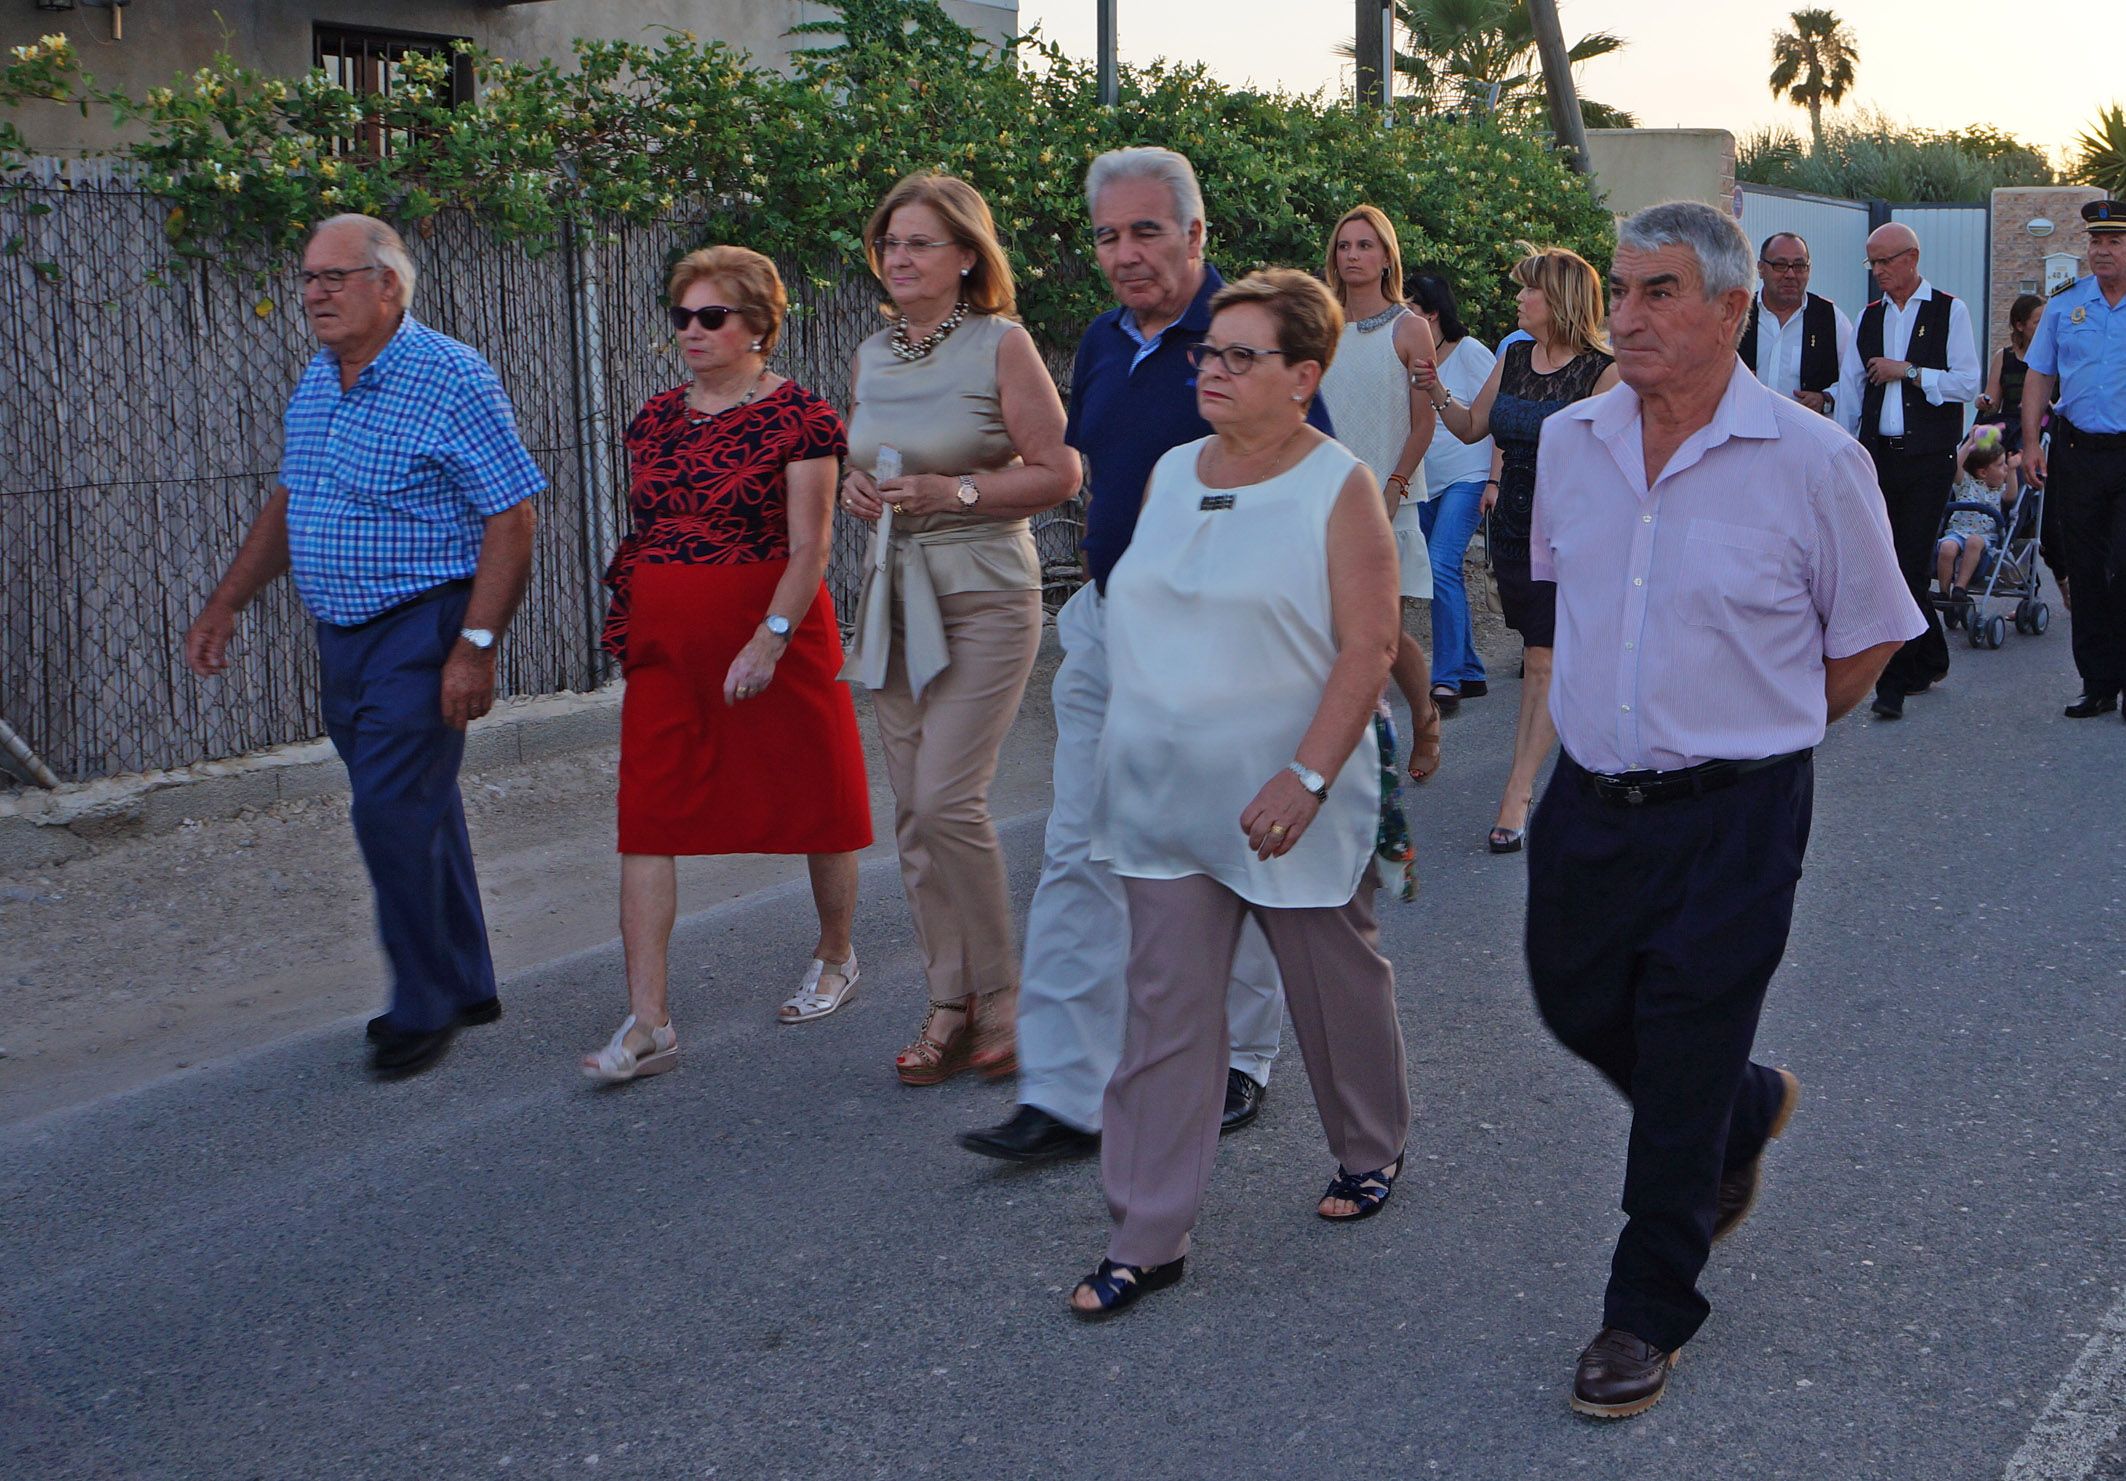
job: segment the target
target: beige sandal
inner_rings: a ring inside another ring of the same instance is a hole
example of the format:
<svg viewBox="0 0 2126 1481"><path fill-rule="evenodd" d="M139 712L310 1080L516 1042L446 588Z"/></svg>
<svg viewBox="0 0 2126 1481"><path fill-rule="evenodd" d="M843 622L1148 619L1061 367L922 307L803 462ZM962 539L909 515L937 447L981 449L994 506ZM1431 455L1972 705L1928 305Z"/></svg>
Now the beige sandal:
<svg viewBox="0 0 2126 1481"><path fill-rule="evenodd" d="M971 1067L971 1051L975 1038L972 1022L974 998L970 997L957 1004L932 1004L915 1041L900 1051L895 1060L896 1071L903 1084L920 1087L936 1086ZM941 1012L956 1010L961 1014L960 1025L948 1040L938 1041L930 1037L930 1028Z"/></svg>
<svg viewBox="0 0 2126 1481"><path fill-rule="evenodd" d="M808 1022L827 1016L846 1004L854 997L861 974L853 947L848 959L840 964L814 958L798 992L782 1004L778 1010L778 1021L785 1024Z"/></svg>
<svg viewBox="0 0 2126 1481"><path fill-rule="evenodd" d="M605 1047L581 1059L580 1068L585 1076L601 1083L618 1084L661 1073L676 1067L678 1055L677 1035L669 1023L653 1028L640 1025L634 1015L630 1013Z"/></svg>

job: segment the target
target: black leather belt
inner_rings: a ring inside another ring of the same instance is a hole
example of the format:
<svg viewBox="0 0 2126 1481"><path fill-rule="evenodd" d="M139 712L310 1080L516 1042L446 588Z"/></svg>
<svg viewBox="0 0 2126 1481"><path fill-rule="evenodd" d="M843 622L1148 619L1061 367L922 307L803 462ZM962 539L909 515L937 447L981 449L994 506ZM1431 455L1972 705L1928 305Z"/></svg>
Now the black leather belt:
<svg viewBox="0 0 2126 1481"><path fill-rule="evenodd" d="M1616 806L1632 807L1695 796L1729 787L1748 774L1812 756L1812 748L1750 760L1717 760L1674 771L1639 771L1616 774L1604 774L1582 770L1585 788L1598 800Z"/></svg>
<svg viewBox="0 0 2126 1481"><path fill-rule="evenodd" d="M2075 426L2063 416L2054 413L2054 437L2077 449L2096 450L2126 450L2126 433L2098 433L2086 431Z"/></svg>

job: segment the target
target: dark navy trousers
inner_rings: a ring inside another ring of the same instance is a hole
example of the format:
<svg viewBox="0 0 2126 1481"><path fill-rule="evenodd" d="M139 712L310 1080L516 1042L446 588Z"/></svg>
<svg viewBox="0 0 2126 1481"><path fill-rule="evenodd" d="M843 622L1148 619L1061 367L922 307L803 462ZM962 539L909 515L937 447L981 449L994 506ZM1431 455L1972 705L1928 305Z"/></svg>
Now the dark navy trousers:
<svg viewBox="0 0 2126 1481"><path fill-rule="evenodd" d="M1563 754L1528 829L1527 959L1539 1012L1565 1047L1601 1071L1627 1097L1633 1109L1622 1204L1628 1220L1614 1252L1603 1320L1667 1351L1683 1346L1711 1311L1696 1284L1709 1255L1720 1178L1761 1154L1782 1097L1783 1081L1749 1058L1766 990L1785 948L1812 815L1813 763L1804 756L1742 776L1725 790L1632 808L1594 798L1579 766Z"/></svg>
<svg viewBox="0 0 2126 1481"><path fill-rule="evenodd" d="M460 1008L495 997L496 987L458 780L466 735L444 723L440 707L440 672L461 626L471 584L457 581L440 587L358 626L317 623L324 721L350 776L353 827L372 883L379 934L392 971L391 1022L404 1032L431 1032L451 1022Z"/></svg>

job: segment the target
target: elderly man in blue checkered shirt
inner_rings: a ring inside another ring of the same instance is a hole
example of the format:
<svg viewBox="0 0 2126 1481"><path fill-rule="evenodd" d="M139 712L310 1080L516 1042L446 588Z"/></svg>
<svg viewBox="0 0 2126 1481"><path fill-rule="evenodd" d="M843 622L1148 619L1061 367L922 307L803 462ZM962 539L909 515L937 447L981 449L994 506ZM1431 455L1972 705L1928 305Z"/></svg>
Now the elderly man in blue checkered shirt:
<svg viewBox="0 0 2126 1481"><path fill-rule="evenodd" d="M349 214L321 223L305 252L302 274L305 315L322 348L308 365L287 407L280 482L184 641L187 663L203 677L222 673L239 612L268 584L287 571L316 622L324 721L351 779L353 825L375 892L379 932L394 975L390 1011L369 1023L372 1071L382 1079L418 1073L442 1056L458 1027L497 1020L500 1009L457 778L468 724L493 706L497 643L527 587L535 521L530 498L547 484L519 438L510 404L493 370L474 349L423 326L409 313L416 275L401 238L384 222Z"/></svg>

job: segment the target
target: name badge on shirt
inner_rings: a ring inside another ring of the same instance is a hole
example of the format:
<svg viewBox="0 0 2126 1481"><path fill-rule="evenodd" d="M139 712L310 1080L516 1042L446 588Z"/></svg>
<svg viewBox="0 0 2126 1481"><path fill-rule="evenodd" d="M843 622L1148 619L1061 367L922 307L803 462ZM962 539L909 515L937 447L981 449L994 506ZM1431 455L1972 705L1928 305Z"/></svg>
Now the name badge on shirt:
<svg viewBox="0 0 2126 1481"><path fill-rule="evenodd" d="M1200 499L1199 511L1211 511L1230 510L1234 505L1234 494L1228 493L1207 493Z"/></svg>

